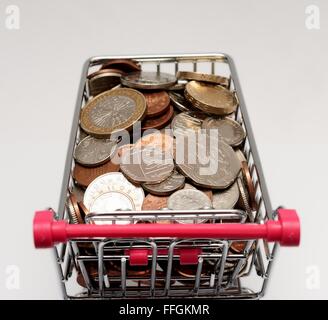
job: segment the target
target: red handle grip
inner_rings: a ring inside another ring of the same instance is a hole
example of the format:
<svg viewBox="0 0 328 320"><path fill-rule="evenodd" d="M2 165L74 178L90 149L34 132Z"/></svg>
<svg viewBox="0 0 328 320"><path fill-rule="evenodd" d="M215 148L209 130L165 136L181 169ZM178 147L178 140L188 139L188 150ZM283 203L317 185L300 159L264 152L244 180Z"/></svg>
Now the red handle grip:
<svg viewBox="0 0 328 320"><path fill-rule="evenodd" d="M39 211L35 213L33 225L34 233L34 243L36 248L45 248L54 246L56 243L65 242L70 239L79 238L92 238L96 237L115 238L137 238L160 237L196 238L243 239L265 239L269 241L276 241L285 246L298 246L300 242L300 222L297 214L295 210L287 209L278 209L278 221L269 220L264 224L247 223L201 224L145 224L113 225L75 224L68 224L65 220L58 221L54 220L52 211Z"/></svg>

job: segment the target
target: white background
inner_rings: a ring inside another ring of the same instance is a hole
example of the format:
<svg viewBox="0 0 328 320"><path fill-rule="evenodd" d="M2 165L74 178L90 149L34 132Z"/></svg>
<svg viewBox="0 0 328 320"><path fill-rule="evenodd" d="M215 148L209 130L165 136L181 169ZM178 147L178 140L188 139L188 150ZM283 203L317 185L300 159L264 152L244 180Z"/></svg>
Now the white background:
<svg viewBox="0 0 328 320"><path fill-rule="evenodd" d="M89 56L100 55L225 52L234 58L257 143L273 206L284 205L298 210L302 220L302 242L300 248L281 248L277 257L266 298L279 299L327 298L327 224L328 132L326 119L328 115L328 66L327 62L328 50L328 1L320 1L253 1L172 1L72 1L0 0L0 202L1 216L0 298L41 299L61 299L59 283L51 250L34 250L32 238L32 220L34 210L50 206L57 208L70 130L82 65ZM320 7L320 30L308 30L305 25L305 7L312 4ZM21 10L20 30L7 30L6 25L6 6L16 4ZM7 289L6 282L11 265L17 266L20 272L20 287L15 290ZM319 272L320 280L319 287L311 289L310 283L313 267Z"/></svg>

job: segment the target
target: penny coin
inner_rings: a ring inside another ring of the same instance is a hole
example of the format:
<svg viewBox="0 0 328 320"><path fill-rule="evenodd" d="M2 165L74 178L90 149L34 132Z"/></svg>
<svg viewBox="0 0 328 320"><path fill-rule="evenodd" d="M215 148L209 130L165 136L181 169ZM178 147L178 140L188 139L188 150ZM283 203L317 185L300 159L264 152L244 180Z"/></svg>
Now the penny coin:
<svg viewBox="0 0 328 320"><path fill-rule="evenodd" d="M170 98L167 92L163 91L158 91L160 92L155 92L143 93L146 99L146 103L147 107L146 116L149 118L158 116L164 113L168 109L170 101Z"/></svg>
<svg viewBox="0 0 328 320"><path fill-rule="evenodd" d="M178 71L177 73L177 77L178 79L189 80L194 80L203 82L207 82L221 85L225 87L229 87L230 86L230 82L229 78L224 77L212 74L207 74L198 72L184 71Z"/></svg>
<svg viewBox="0 0 328 320"><path fill-rule="evenodd" d="M185 177L176 171L172 171L174 172L166 179L160 183L158 184L150 184L146 183L142 184L142 187L147 191L153 194L158 195L168 195L177 190L183 187L185 182Z"/></svg>
<svg viewBox="0 0 328 320"><path fill-rule="evenodd" d="M136 72L130 73L122 77L121 80L122 84L129 87L139 89L166 89L170 87L175 84L177 80L175 76L167 73L157 72L142 71L140 72Z"/></svg>
<svg viewBox="0 0 328 320"><path fill-rule="evenodd" d="M121 71L121 70L113 68L109 68L111 69L107 69L103 70L101 69L92 73L87 76L87 80L88 78L89 80L94 78L100 75L101 75L105 74L109 72L116 73L121 75L125 73Z"/></svg>
<svg viewBox="0 0 328 320"><path fill-rule="evenodd" d="M242 174L248 191L250 202L251 208L254 210L258 209L257 208L256 196L256 192L252 179L251 174L246 161L244 161L241 163L242 167Z"/></svg>
<svg viewBox="0 0 328 320"><path fill-rule="evenodd" d="M213 199L213 194L212 190L201 188L197 188L194 186L188 183L185 183L184 187L182 188L185 189L194 189L199 190L205 194L212 202Z"/></svg>
<svg viewBox="0 0 328 320"><path fill-rule="evenodd" d="M174 151L174 157L179 170L185 175L192 180L195 185L212 189L225 189L233 183L240 171L240 163L232 147L228 145L218 138L213 132L202 129L200 133L196 135L190 135L184 138L183 144L176 144ZM189 145L195 145L191 150Z"/></svg>
<svg viewBox="0 0 328 320"><path fill-rule="evenodd" d="M201 129L201 125L202 123L199 119L194 117L188 113L187 113L181 112L183 113L180 113L174 117L171 123L171 128L175 136L180 135L187 135L196 132Z"/></svg>
<svg viewBox="0 0 328 320"><path fill-rule="evenodd" d="M102 65L101 69L115 68L127 73L130 72L139 71L141 70L141 66L140 65L137 61L130 59L110 59Z"/></svg>
<svg viewBox="0 0 328 320"><path fill-rule="evenodd" d="M159 132L157 132L146 135L145 135L138 140L135 144L136 149L137 148L151 146L155 148L159 148L169 153L172 153L173 147L173 137L165 133Z"/></svg>
<svg viewBox="0 0 328 320"><path fill-rule="evenodd" d="M244 140L246 136L245 132L241 125L238 122L228 118L222 119L210 117L204 120L202 124L202 127L208 129L218 130L220 136L223 140L225 142L231 146L237 146L241 144Z"/></svg>
<svg viewBox="0 0 328 320"><path fill-rule="evenodd" d="M172 210L197 210L201 209L212 208L212 203L208 196L202 192L198 190L190 189L183 189L175 192L169 197L168 202L168 208ZM188 219L183 219L175 220L179 223L195 223L193 218ZM196 219L196 223L201 223L207 220L205 219Z"/></svg>
<svg viewBox="0 0 328 320"><path fill-rule="evenodd" d="M247 244L247 242L245 241L233 241L231 244L230 249L236 253L238 254L243 253Z"/></svg>
<svg viewBox="0 0 328 320"><path fill-rule="evenodd" d="M121 160L123 154L132 147L135 145L133 144L125 144L118 147L115 154L114 155L111 159L112 162L116 164L120 164Z"/></svg>
<svg viewBox="0 0 328 320"><path fill-rule="evenodd" d="M143 95L139 92L135 90L127 88L117 88L103 93L90 100L81 111L80 124L83 130L92 135L99 138L108 138L113 133L118 131L131 129L134 123L140 120L144 117L146 110L146 101Z"/></svg>
<svg viewBox="0 0 328 320"><path fill-rule="evenodd" d="M141 147L140 148L136 147L131 148L124 153L121 159L120 169L124 174L128 178L135 183L160 183L171 175L174 168L174 165L172 155L166 152L162 149L151 146Z"/></svg>
<svg viewBox="0 0 328 320"><path fill-rule="evenodd" d="M98 269L98 265L97 263L92 261L87 261L89 262L84 262L85 267L90 281L93 288L97 288L99 287L98 276L99 278ZM112 268L108 268L108 266L105 266L110 270L107 270L107 275L111 280L111 287L120 287L120 280L118 283L113 281L112 282L113 278L120 278L121 275L119 271ZM81 286L86 288L87 287L82 273L78 271L77 279L77 283Z"/></svg>
<svg viewBox="0 0 328 320"><path fill-rule="evenodd" d="M89 211L85 206L83 202L84 201L80 201L79 203L78 201L78 206L80 210L80 211L83 216L84 217L89 214Z"/></svg>
<svg viewBox="0 0 328 320"><path fill-rule="evenodd" d="M189 101L186 100L184 96L178 93L174 92L170 92L168 93L173 105L182 112L189 112L192 107L189 102Z"/></svg>
<svg viewBox="0 0 328 320"><path fill-rule="evenodd" d="M164 114L159 117L153 118L146 118L142 123L142 130L156 129L160 129L166 126L174 115L174 110L172 106L170 104L169 109L166 114Z"/></svg>
<svg viewBox="0 0 328 320"><path fill-rule="evenodd" d="M194 107L203 111L210 114L221 115L226 115L231 113L235 111L237 107L237 100L235 96L232 92L225 88L221 86L217 85L216 86L195 81L191 81L186 85L185 94L186 98Z"/></svg>
<svg viewBox="0 0 328 320"><path fill-rule="evenodd" d="M237 182L234 182L228 189L214 193L213 196L213 208L216 209L220 210L227 209L233 209L239 198L239 190Z"/></svg>
<svg viewBox="0 0 328 320"><path fill-rule="evenodd" d="M119 157L123 157L121 156L128 150L134 146L134 144L125 144L127 145L123 145L118 148L117 153Z"/></svg>
<svg viewBox="0 0 328 320"><path fill-rule="evenodd" d="M104 70L100 70L88 76L88 84L89 92L90 96L96 96L101 93L105 91L109 90L120 84L121 82L120 78L124 74L122 71L115 69L108 69Z"/></svg>
<svg viewBox="0 0 328 320"><path fill-rule="evenodd" d="M104 164L100 166L94 167L86 167L82 166L77 163L76 163L74 168L73 171L73 177L77 184L81 186L86 188L93 180L102 175L106 173L119 171L120 166L118 166L120 165L112 162L113 161L109 161Z"/></svg>
<svg viewBox="0 0 328 320"><path fill-rule="evenodd" d="M96 166L104 163L108 161L114 154L116 150L117 145L116 141L113 141L109 139L98 139L91 136L88 136L79 143L76 147L74 153L74 157L77 162L85 166Z"/></svg>
<svg viewBox="0 0 328 320"><path fill-rule="evenodd" d="M111 193L120 193L126 195L127 199L132 199L134 210L140 210L144 199L144 193L143 189L134 185L127 180L122 173L116 172L112 172L100 176L93 181L92 181L86 190L83 201L84 204L89 211L96 199L100 196L104 194Z"/></svg>
<svg viewBox="0 0 328 320"><path fill-rule="evenodd" d="M160 210L164 208L167 208L167 204L168 198L167 196L157 196L150 194L148 194L145 198L142 206L142 210Z"/></svg>
<svg viewBox="0 0 328 320"><path fill-rule="evenodd" d="M67 200L68 215L69 213L71 223L76 224L83 224L84 222L83 218L80 211L78 204L77 199L74 194L70 194Z"/></svg>

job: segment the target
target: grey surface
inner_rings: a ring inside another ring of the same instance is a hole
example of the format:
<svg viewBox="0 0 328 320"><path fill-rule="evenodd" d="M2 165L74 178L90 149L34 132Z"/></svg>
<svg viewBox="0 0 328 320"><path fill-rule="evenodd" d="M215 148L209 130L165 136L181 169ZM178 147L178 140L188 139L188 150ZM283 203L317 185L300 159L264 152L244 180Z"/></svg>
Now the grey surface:
<svg viewBox="0 0 328 320"><path fill-rule="evenodd" d="M326 244L327 217L326 200L327 196L328 130L326 122L328 111L327 31L328 1L205 1L102 1L14 1L20 7L21 21L19 30L6 30L6 7L12 1L0 0L0 57L1 163L0 167L1 229L2 256L0 262L0 298L60 299L61 293L51 250L34 250L32 239L32 226L33 210L50 206L57 208L65 161L66 151L82 65L87 58L94 55L221 52L225 52L234 58L257 143L273 206L283 205L297 208L302 218L302 242L300 248L281 248L274 267L266 298L281 299L328 298L328 288ZM320 7L321 30L308 30L305 25L305 7L313 3ZM19 271L19 288L10 290L7 285L13 264ZM311 288L314 272L320 275L319 287Z"/></svg>

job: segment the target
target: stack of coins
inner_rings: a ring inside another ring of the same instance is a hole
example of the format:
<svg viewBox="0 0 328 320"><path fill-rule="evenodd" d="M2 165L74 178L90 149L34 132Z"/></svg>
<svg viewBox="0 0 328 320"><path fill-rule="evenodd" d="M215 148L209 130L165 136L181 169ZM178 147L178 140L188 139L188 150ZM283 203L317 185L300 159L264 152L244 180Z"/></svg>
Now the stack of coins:
<svg viewBox="0 0 328 320"><path fill-rule="evenodd" d="M132 60L114 59L107 62L97 71L88 76L90 98L80 113L80 137L74 151L74 163L72 175L74 180L74 186L68 195L67 207L71 223L84 223L85 217L90 213L114 213L117 220L96 221L97 223L131 224L127 211L168 210L218 210L241 209L246 211L249 221L253 221L253 215L257 209L256 192L247 160L242 150L246 136L245 130L235 118L238 101L234 92L230 90L230 79L220 76L195 72L181 71L174 75L165 73L143 71L138 62ZM208 223L206 219L187 217L155 221L159 223ZM232 242L230 250L234 252L242 252L245 247L243 243Z"/></svg>

